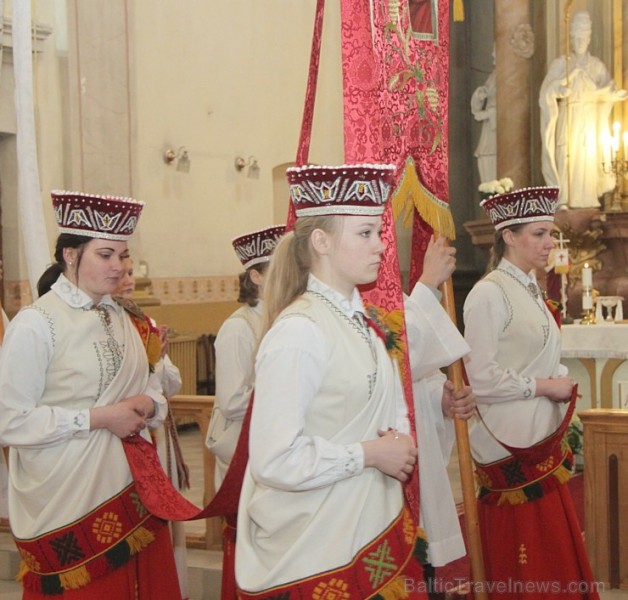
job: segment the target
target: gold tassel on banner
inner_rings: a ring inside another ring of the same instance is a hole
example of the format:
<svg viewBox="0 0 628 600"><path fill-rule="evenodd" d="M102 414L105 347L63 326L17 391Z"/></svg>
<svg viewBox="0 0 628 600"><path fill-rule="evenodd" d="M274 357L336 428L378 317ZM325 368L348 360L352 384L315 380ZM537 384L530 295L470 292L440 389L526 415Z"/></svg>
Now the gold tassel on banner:
<svg viewBox="0 0 628 600"><path fill-rule="evenodd" d="M406 228L411 226L414 207L422 219L434 229L451 240L455 239L455 227L449 206L446 202L439 199L426 188L421 183L412 157L408 157L405 164L404 171L397 187L392 194L391 201L394 219L396 220L404 212L403 223Z"/></svg>
<svg viewBox="0 0 628 600"><path fill-rule="evenodd" d="M454 22L460 22L464 21L464 5L463 0L454 0L453 13L453 18Z"/></svg>

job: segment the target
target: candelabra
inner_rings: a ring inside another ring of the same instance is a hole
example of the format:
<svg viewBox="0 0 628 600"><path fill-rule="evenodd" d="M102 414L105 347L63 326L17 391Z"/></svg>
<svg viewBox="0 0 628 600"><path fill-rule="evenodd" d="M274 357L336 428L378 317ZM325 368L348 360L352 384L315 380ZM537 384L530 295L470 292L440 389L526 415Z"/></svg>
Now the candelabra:
<svg viewBox="0 0 628 600"><path fill-rule="evenodd" d="M628 171L628 131L621 132L621 124L618 120L613 123L613 135L603 135L601 142L604 148L603 155L602 170L605 175L613 175L615 179L615 185L610 205L603 207L607 211L611 211L618 212L622 210L622 195L621 193L623 177ZM620 140L623 140L623 154L620 149ZM610 158L609 162L606 158Z"/></svg>
<svg viewBox="0 0 628 600"><path fill-rule="evenodd" d="M612 194L612 199L609 206L604 208L608 211L618 212L622 210L621 182L625 174L628 173L628 160L620 158L616 152L615 154L615 158L606 163L606 161L602 162L602 168L605 175L613 175L615 179L615 186Z"/></svg>

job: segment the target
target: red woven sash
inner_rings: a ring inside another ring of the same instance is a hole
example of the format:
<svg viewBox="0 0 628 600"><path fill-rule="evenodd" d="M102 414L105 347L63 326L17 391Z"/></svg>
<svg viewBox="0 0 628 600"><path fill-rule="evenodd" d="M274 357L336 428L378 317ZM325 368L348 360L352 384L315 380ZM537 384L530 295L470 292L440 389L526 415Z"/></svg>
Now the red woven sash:
<svg viewBox="0 0 628 600"><path fill-rule="evenodd" d="M129 557L152 541L152 534L164 526L165 522L152 516L142 502L135 487L133 483L116 496L108 500L75 522L32 539L14 539L26 568L21 580L26 588L45 593L58 593L62 589L82 588L89 580L113 569L127 561Z"/></svg>

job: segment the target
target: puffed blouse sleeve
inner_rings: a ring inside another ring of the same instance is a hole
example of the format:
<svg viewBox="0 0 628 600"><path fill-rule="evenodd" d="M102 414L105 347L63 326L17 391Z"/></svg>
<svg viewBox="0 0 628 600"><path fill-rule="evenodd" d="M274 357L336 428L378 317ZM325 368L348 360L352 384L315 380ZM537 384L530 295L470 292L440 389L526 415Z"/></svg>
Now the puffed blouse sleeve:
<svg viewBox="0 0 628 600"><path fill-rule="evenodd" d="M36 310L24 309L13 319L7 329L0 355L0 444L5 446L30 447L49 445L65 441L74 437L85 437L89 436L90 422L89 409L74 410L62 407L43 406L39 404L45 388L47 369L53 355L53 345L50 332L42 315Z"/></svg>
<svg viewBox="0 0 628 600"><path fill-rule="evenodd" d="M216 358L216 403L226 418L232 420L243 420L247 410L254 383L254 363L257 341L252 328L244 318L230 318L225 321L220 329L215 342Z"/></svg>
<svg viewBox="0 0 628 600"><path fill-rule="evenodd" d="M491 282L483 280L477 283L468 295L464 305L464 314L465 337L471 349L465 360L467 374L478 403L494 403L510 401L535 396L536 388L535 380L522 375L510 368L501 366L497 359L500 333L504 330L508 317L508 308L503 294L499 288Z"/></svg>
<svg viewBox="0 0 628 600"><path fill-rule="evenodd" d="M322 381L329 355L323 335L315 323L303 316L292 316L278 321L263 339L256 361L256 382L249 442L250 458L249 463L253 477L259 482L268 486L291 491L306 490L325 486L362 472L364 459L360 440L347 444L337 444L319 436L304 435L305 414Z"/></svg>

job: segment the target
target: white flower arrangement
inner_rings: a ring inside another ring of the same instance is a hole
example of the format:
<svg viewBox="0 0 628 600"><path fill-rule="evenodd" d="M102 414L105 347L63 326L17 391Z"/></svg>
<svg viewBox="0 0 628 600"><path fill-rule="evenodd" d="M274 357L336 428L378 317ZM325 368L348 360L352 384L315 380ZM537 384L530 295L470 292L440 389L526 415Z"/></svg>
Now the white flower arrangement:
<svg viewBox="0 0 628 600"><path fill-rule="evenodd" d="M489 198L495 195L511 192L514 186L513 182L510 178L506 177L498 180L493 180L488 182L484 182L479 185L478 190L483 198Z"/></svg>

